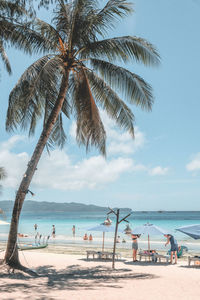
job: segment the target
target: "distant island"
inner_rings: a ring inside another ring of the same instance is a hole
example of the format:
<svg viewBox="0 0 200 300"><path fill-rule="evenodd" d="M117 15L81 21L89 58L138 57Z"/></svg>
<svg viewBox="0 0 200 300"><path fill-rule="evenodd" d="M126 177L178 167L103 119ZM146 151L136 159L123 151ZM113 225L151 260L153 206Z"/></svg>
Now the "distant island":
<svg viewBox="0 0 200 300"><path fill-rule="evenodd" d="M109 209L108 207L104 207L93 205L92 204L88 205L80 203L70 202L72 203L61 203L51 202L41 201L43 202L27 200L24 203L22 211L27 213L42 212L95 212L106 213L110 210ZM14 202L15 201L5 200L4 201L0 201L0 208L6 213L11 213L13 208ZM120 212L123 213L131 213L133 209L127 208L120 208ZM114 210L117 208L113 208Z"/></svg>

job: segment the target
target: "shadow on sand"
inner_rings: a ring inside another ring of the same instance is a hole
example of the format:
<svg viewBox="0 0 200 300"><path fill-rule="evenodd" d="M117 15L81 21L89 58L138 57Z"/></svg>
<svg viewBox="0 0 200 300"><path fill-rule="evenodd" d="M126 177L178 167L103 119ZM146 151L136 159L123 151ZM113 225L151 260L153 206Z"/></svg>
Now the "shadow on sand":
<svg viewBox="0 0 200 300"><path fill-rule="evenodd" d="M10 294L16 292L20 290L22 293L26 293L27 299L31 297L27 295L36 292L41 291L39 299L52 299L48 297L48 291L69 290L81 290L88 289L92 290L106 287L117 288L122 288L124 280L143 280L148 279L155 278L155 276L151 274L147 273L140 273L134 272L130 269L126 268L122 268L113 270L109 267L104 266L88 267L82 267L78 264L69 266L65 269L57 270L51 266L44 266L40 267L35 270L39 275L39 277L35 278L29 276L21 272L15 271L17 272L13 274L9 274L0 270L0 288L2 293L6 292ZM8 296L6 300L13 299Z"/></svg>
<svg viewBox="0 0 200 300"><path fill-rule="evenodd" d="M137 262L130 261L126 261L123 263L127 265L131 265L146 266L168 266L172 264L164 262L160 262L144 261L135 261Z"/></svg>

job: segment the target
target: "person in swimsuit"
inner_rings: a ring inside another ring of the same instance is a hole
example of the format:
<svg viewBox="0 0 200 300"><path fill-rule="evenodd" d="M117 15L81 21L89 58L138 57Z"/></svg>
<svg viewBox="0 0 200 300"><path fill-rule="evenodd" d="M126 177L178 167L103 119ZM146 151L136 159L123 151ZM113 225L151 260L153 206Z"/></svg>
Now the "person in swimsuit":
<svg viewBox="0 0 200 300"><path fill-rule="evenodd" d="M165 246L170 243L171 247L171 255L170 262L172 265L173 259L173 255L175 258L175 264L177 264L177 256L178 246L177 242L174 237L173 235L169 234L165 235L164 235L167 239L167 243L166 241Z"/></svg>
<svg viewBox="0 0 200 300"><path fill-rule="evenodd" d="M83 235L83 240L88 240L88 236L86 232L84 236Z"/></svg>
<svg viewBox="0 0 200 300"><path fill-rule="evenodd" d="M52 225L52 237L55 238L55 225Z"/></svg>
<svg viewBox="0 0 200 300"><path fill-rule="evenodd" d="M137 256L138 244L137 240L139 237L139 235L132 234L131 236L132 238L132 242L133 256L133 262L136 262L137 260Z"/></svg>

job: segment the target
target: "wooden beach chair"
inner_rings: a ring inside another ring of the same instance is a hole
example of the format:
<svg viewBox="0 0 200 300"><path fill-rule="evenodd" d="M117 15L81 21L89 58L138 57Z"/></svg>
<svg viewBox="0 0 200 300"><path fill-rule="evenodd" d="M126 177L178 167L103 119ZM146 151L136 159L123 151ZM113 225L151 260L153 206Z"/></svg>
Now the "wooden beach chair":
<svg viewBox="0 0 200 300"><path fill-rule="evenodd" d="M86 251L87 259L88 261L89 257L92 257L92 259L112 259L113 257L113 252L109 252L103 251L104 252L100 251L88 250ZM119 253L115 253L115 258L117 259L121 258L121 254Z"/></svg>

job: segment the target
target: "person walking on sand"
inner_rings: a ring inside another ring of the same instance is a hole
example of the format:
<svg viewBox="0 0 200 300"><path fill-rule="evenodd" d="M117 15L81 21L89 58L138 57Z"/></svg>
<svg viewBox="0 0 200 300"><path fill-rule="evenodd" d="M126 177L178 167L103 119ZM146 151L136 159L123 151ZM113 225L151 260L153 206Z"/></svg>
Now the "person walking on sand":
<svg viewBox="0 0 200 300"><path fill-rule="evenodd" d="M132 242L133 256L133 262L136 262L137 261L137 257L138 243L137 239L139 238L139 235L132 234L131 236L132 238Z"/></svg>
<svg viewBox="0 0 200 300"><path fill-rule="evenodd" d="M55 225L52 225L52 237L55 238L55 234L56 230L55 229Z"/></svg>
<svg viewBox="0 0 200 300"><path fill-rule="evenodd" d="M163 235L167 238L167 243L166 241L165 246L170 243L171 247L171 255L170 262L172 265L173 261L173 255L175 258L175 264L177 264L177 259L178 245L176 240L175 240L174 236L170 234L165 234L167 235Z"/></svg>

